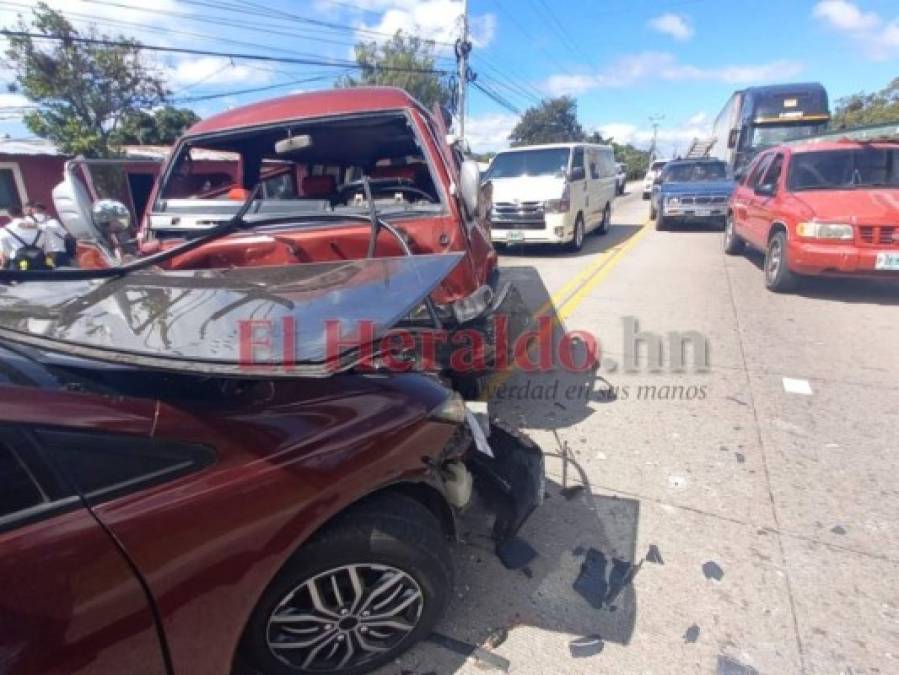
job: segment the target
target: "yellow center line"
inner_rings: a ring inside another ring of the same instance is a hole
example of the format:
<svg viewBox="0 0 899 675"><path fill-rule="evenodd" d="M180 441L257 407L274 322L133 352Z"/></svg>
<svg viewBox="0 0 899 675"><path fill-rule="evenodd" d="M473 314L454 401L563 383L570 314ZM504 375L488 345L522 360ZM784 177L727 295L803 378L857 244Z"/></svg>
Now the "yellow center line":
<svg viewBox="0 0 899 675"><path fill-rule="evenodd" d="M646 221L634 235L599 254L597 258L583 269L554 294L539 308L531 315L535 322L554 308L553 323L558 326L581 304L589 292L601 283L618 263L638 242L645 235L650 221ZM517 369L513 361L506 370L494 373L484 390L483 398L487 398L510 378Z"/></svg>

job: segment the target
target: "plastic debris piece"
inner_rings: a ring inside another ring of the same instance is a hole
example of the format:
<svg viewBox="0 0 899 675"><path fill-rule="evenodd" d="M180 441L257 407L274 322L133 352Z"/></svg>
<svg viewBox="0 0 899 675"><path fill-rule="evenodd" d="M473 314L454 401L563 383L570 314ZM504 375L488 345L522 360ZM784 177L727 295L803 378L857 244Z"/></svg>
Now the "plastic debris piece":
<svg viewBox="0 0 899 675"><path fill-rule="evenodd" d="M585 658L598 655L604 650L604 640L597 634L577 638L569 642L569 650L573 658Z"/></svg>
<svg viewBox="0 0 899 675"><path fill-rule="evenodd" d="M505 568L511 570L519 570L525 567L537 557L537 551L525 541L519 537L514 536L497 543L496 548L496 554Z"/></svg>
<svg viewBox="0 0 899 675"><path fill-rule="evenodd" d="M725 655L719 655L717 659L717 675L759 675L758 671L754 668L741 663Z"/></svg>
<svg viewBox="0 0 899 675"><path fill-rule="evenodd" d="M843 535L847 534L847 530L843 527L840 525L835 525L831 530L832 534Z"/></svg>
<svg viewBox="0 0 899 675"><path fill-rule="evenodd" d="M707 580L708 579L714 579L717 581L721 581L724 575L724 571L718 564L713 561L708 561L702 565L702 570Z"/></svg>
<svg viewBox="0 0 899 675"><path fill-rule="evenodd" d="M696 643L700 634L701 629L697 624L693 624L688 628L683 636L684 641L689 644Z"/></svg>
<svg viewBox="0 0 899 675"><path fill-rule="evenodd" d="M506 659L481 648L438 633L432 633L426 640L466 657L473 657L482 663L503 671L508 673L511 663Z"/></svg>
<svg viewBox="0 0 899 675"><path fill-rule="evenodd" d="M651 544L645 558L646 561L655 564L664 565L664 561L660 552L659 548L655 544Z"/></svg>

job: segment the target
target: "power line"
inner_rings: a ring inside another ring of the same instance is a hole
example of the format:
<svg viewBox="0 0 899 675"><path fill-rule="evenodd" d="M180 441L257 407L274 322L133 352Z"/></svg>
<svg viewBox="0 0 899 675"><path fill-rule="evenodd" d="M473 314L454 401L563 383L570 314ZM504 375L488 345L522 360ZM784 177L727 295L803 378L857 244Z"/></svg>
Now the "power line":
<svg viewBox="0 0 899 675"><path fill-rule="evenodd" d="M355 62L306 58L283 57L261 54L226 52L156 45L150 45L124 40L113 40L101 38L58 36L22 31L12 31L4 30L0 32L7 37L22 37L61 42L70 42L115 47L131 48L147 51L221 57L221 58L318 66L365 70L372 69L377 71L448 75L454 74L451 70L407 67L361 65Z"/></svg>
<svg viewBox="0 0 899 675"><path fill-rule="evenodd" d="M471 85L492 100L507 110L517 115L521 114L520 109L506 99L501 95L477 81L472 81Z"/></svg>
<svg viewBox="0 0 899 675"><path fill-rule="evenodd" d="M214 94L174 99L173 102L181 104L198 102L262 92L284 87L324 80L332 77L332 74L327 74L269 85L260 87L225 92Z"/></svg>

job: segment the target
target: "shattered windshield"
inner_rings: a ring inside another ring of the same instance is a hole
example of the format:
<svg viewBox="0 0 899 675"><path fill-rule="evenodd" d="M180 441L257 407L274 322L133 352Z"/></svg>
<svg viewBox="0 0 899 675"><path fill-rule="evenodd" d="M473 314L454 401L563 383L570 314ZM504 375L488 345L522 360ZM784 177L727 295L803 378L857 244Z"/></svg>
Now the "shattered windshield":
<svg viewBox="0 0 899 675"><path fill-rule="evenodd" d="M442 212L442 198L413 127L405 114L394 113L286 123L262 128L190 139L180 144L163 180L150 216L152 230L205 229L234 215L258 183L260 190L246 217L248 221L295 215L302 216L330 213L365 214L369 212L362 179L368 179L374 204L382 217L394 217L405 213Z"/></svg>

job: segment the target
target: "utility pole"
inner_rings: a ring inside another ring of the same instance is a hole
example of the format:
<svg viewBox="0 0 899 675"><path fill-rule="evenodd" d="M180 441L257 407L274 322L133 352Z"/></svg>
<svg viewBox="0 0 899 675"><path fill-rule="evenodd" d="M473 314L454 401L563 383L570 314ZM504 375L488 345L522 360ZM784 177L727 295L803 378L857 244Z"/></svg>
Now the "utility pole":
<svg viewBox="0 0 899 675"><path fill-rule="evenodd" d="M459 138L463 140L465 133L465 119L467 86L470 76L468 60L472 47L469 37L468 4L468 0L462 0L462 37L456 42L455 49L458 67L458 100Z"/></svg>
<svg viewBox="0 0 899 675"><path fill-rule="evenodd" d="M650 162L656 158L657 146L657 138L659 122L664 119L664 115L660 114L650 116L649 119L653 129L653 135L650 150Z"/></svg>

